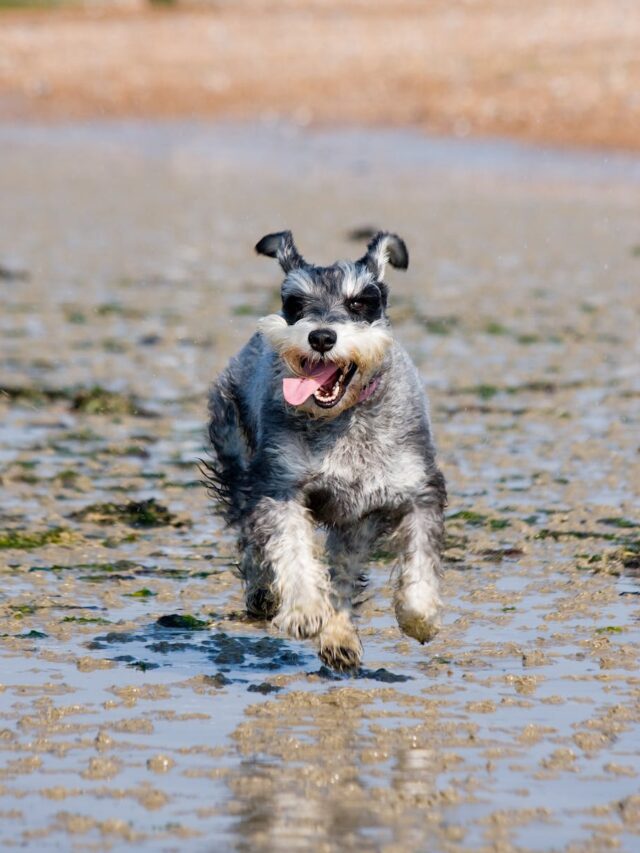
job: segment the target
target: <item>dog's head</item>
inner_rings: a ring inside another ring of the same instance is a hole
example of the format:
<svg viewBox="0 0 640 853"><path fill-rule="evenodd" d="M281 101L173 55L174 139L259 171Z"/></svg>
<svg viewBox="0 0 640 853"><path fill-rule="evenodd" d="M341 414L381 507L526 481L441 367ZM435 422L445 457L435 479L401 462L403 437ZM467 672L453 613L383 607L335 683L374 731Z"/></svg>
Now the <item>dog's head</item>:
<svg viewBox="0 0 640 853"><path fill-rule="evenodd" d="M333 417L375 392L392 339L386 312L388 289L383 279L387 263L402 270L408 267L408 253L404 242L394 234L380 232L373 237L364 256L355 262L339 262L327 267L318 267L306 262L296 248L290 231L264 236L255 247L258 253L277 258L286 276L281 287L282 311L260 319L258 329L280 357L283 371L283 395L288 404L318 417Z"/></svg>

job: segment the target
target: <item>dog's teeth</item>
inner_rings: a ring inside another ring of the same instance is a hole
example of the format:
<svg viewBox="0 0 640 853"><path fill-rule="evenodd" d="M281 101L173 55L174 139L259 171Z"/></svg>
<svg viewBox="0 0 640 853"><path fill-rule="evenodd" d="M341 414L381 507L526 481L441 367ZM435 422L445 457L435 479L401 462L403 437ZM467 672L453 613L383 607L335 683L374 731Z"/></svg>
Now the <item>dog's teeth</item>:
<svg viewBox="0 0 640 853"><path fill-rule="evenodd" d="M335 404L343 395L345 391L345 383L346 371L340 371L332 388L327 390L327 389L320 388L315 392L314 396L318 403L329 405Z"/></svg>

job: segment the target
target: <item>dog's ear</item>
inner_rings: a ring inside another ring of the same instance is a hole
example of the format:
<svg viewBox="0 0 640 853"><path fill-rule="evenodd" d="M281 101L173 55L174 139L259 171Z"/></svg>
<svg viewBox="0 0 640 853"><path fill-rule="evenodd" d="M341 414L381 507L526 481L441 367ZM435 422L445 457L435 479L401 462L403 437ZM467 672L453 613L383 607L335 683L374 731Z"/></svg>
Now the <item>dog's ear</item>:
<svg viewBox="0 0 640 853"><path fill-rule="evenodd" d="M366 254L360 259L359 263L365 266L375 277L379 282L383 278L387 262L397 269L407 269L409 261L408 251L404 242L398 235L387 232L378 232L371 240L368 245Z"/></svg>
<svg viewBox="0 0 640 853"><path fill-rule="evenodd" d="M266 235L255 245L255 251L260 254L277 259L284 272L288 273L292 270L300 267L305 266L305 261L296 248L291 231L284 231Z"/></svg>

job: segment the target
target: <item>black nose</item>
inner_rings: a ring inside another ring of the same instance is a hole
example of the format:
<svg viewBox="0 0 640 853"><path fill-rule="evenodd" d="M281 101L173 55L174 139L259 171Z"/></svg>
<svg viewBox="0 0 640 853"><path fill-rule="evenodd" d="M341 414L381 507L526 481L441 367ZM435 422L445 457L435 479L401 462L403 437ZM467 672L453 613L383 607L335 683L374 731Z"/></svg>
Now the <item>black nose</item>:
<svg viewBox="0 0 640 853"><path fill-rule="evenodd" d="M337 340L337 336L336 332L328 328L320 328L309 333L308 340L311 347L316 351L322 353L329 351L333 347Z"/></svg>

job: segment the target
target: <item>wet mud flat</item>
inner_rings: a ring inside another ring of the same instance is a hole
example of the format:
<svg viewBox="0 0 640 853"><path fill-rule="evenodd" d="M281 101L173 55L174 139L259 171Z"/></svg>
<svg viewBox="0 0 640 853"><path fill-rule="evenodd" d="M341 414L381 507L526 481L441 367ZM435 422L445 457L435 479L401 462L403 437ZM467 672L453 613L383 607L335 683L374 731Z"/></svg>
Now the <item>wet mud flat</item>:
<svg viewBox="0 0 640 853"><path fill-rule="evenodd" d="M637 162L527 151L503 146L446 145L402 134L302 134L287 128L104 125L95 127L1 128L0 285L0 490L0 847L39 850L238 850L633 851L640 842L639 752L640 482L640 221ZM312 645L283 638L244 617L231 536L211 514L196 464L203 451L207 383L277 301L277 276L250 248L265 232L289 225L306 255L320 261L361 252L348 232L378 225L399 231L412 251L410 271L390 277L392 320L426 380L442 466L449 483L445 626L424 648L400 635L391 615L388 563L372 566L370 592L357 618L366 651L362 670L339 677L321 666Z"/></svg>

